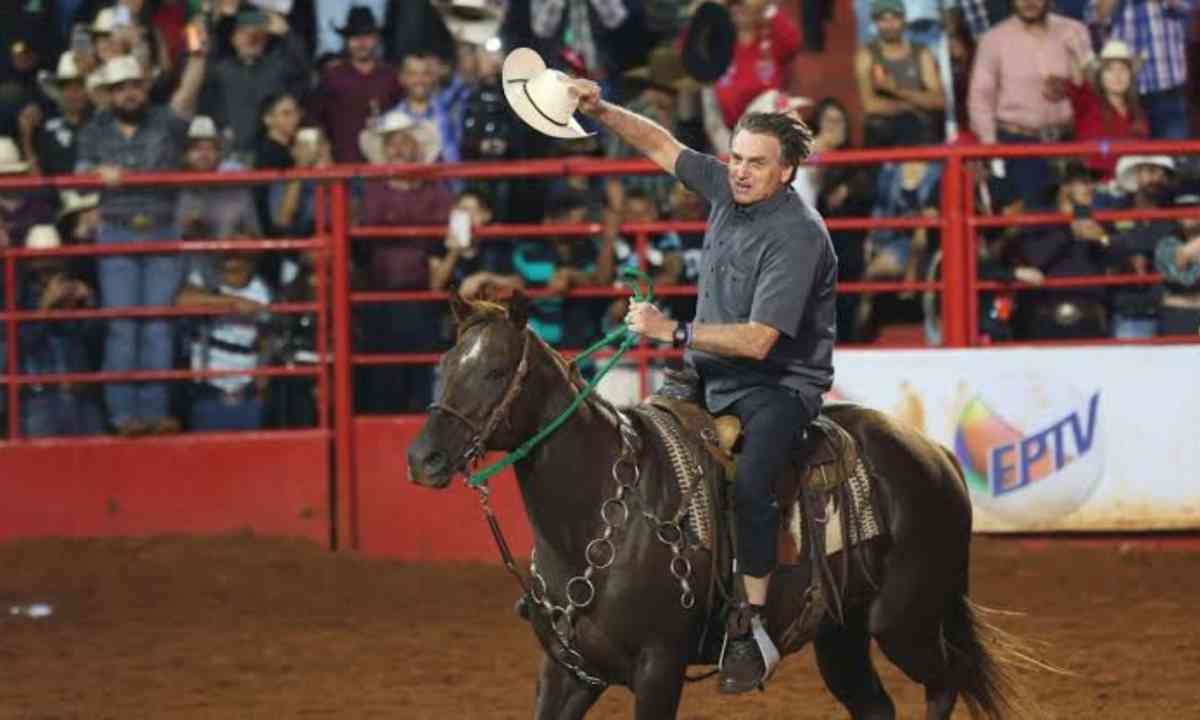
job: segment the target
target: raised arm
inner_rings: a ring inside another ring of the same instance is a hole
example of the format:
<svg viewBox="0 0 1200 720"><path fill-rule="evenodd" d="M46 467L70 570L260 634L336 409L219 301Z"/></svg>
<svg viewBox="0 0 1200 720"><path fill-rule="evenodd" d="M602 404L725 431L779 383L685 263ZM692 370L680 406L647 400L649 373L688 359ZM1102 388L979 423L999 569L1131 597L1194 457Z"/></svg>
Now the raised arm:
<svg viewBox="0 0 1200 720"><path fill-rule="evenodd" d="M646 156L665 171L674 175L676 161L684 146L663 127L649 119L601 99L599 85L591 81L576 79L572 81L572 91L579 98L579 110L594 118Z"/></svg>

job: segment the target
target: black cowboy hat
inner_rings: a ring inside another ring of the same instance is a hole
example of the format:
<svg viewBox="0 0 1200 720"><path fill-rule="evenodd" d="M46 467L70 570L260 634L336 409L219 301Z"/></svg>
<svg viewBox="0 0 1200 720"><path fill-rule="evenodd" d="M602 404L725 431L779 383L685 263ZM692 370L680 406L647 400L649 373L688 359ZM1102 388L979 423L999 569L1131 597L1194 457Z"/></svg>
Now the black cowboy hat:
<svg viewBox="0 0 1200 720"><path fill-rule="evenodd" d="M367 35L377 33L381 30L371 9L366 6L353 6L349 11L345 25L341 27L333 26L335 31L344 37Z"/></svg>
<svg viewBox="0 0 1200 720"><path fill-rule="evenodd" d="M682 63L689 75L701 83L713 83L723 75L733 61L737 32L728 8L714 2L705 2L697 8L687 27L682 46Z"/></svg>

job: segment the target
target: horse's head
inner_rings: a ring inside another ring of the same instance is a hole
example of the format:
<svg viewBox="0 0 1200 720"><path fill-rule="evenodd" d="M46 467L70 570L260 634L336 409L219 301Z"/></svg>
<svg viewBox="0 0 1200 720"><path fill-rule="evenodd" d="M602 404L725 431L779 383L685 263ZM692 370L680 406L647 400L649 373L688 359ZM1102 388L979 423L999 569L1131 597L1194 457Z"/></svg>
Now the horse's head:
<svg viewBox="0 0 1200 720"><path fill-rule="evenodd" d="M518 291L505 303L465 300L455 292L451 296L451 305L457 327L457 342L441 360L441 389L422 430L410 446L407 453L409 477L412 482L432 488L445 488L456 473L464 472L471 461L490 449L508 449L521 440L515 436L511 414L530 368L533 339L526 327L529 300Z"/></svg>

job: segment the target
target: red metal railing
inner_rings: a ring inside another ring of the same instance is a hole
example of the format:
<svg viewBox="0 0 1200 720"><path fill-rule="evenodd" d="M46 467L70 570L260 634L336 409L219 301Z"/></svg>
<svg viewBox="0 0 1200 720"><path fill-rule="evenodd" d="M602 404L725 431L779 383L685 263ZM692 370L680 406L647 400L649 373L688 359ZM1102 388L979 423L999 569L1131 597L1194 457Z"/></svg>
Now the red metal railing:
<svg viewBox="0 0 1200 720"><path fill-rule="evenodd" d="M159 242L116 246L77 246L35 251L11 247L2 251L5 291L0 316L6 341L7 374L0 377L0 386L7 386L8 436L19 440L20 387L34 383L174 380L231 375L314 377L317 385L318 427L330 433L336 477L335 494L339 532L356 527L352 375L354 366L435 362L435 353L359 354L352 351L350 330L353 304L445 299L447 293L426 291L351 291L349 274L350 242L400 238L441 240L446 227L351 227L348 183L353 179L405 175L427 178L512 179L572 175L645 174L659 172L650 162L561 159L492 164L486 163L428 166L347 166L302 172L184 173L127 176L126 186L236 185L306 178L318 181L314 236L309 239ZM274 314L316 313L318 363L311 367L272 366L248 371L167 371L24 376L20 372L19 324L27 322L91 318L170 316L220 316L229 312L220 308L161 307L56 311L17 310L17 264L37 257L179 252L233 252L296 251L313 255L315 298L311 302L273 304L267 309ZM942 336L945 347L967 347L978 343L978 294L982 291L1033 287L1021 284L978 281L976 247L978 231L985 228L1070 223L1072 217L1047 213L997 217L976 215L970 161L986 158L1043 155L1088 156L1106 149L1098 144L1067 144L1050 146L996 146L915 148L827 153L818 158L822 165L867 164L922 159L944 163L940 217L829 219L830 230L931 227L942 233L942 279L934 282L860 282L840 284L839 293L934 291L942 295ZM485 242L499 238L588 237L602 232L599 224L574 225L497 224L478 229L475 236ZM666 231L701 232L702 222L654 222L622 224L618 232L634 239L640 264L644 267L650 236ZM0 178L0 192L45 188L101 188L95 177L31 178ZM1040 288L1157 283L1157 275L1109 275L1094 277L1048 278ZM1200 142L1109 144L1106 150L1125 154L1200 153ZM1097 220L1163 219L1196 216L1195 210L1097 211ZM679 356L680 352L643 343L629 356L638 366L644 389L651 363ZM616 287L574 289L570 297L622 297L626 292ZM694 286L658 287L660 296L694 295ZM1197 337L1155 339L1149 342L1197 342ZM340 538L353 546L352 536Z"/></svg>

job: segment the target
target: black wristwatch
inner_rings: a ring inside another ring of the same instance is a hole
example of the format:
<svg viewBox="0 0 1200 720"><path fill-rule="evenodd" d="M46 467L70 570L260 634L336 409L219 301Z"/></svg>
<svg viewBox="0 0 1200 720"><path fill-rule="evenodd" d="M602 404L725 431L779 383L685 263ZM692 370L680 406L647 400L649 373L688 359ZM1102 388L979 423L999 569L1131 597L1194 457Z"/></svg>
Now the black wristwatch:
<svg viewBox="0 0 1200 720"><path fill-rule="evenodd" d="M684 347L688 344L689 334L686 322L678 321L672 335L672 348L679 349Z"/></svg>

